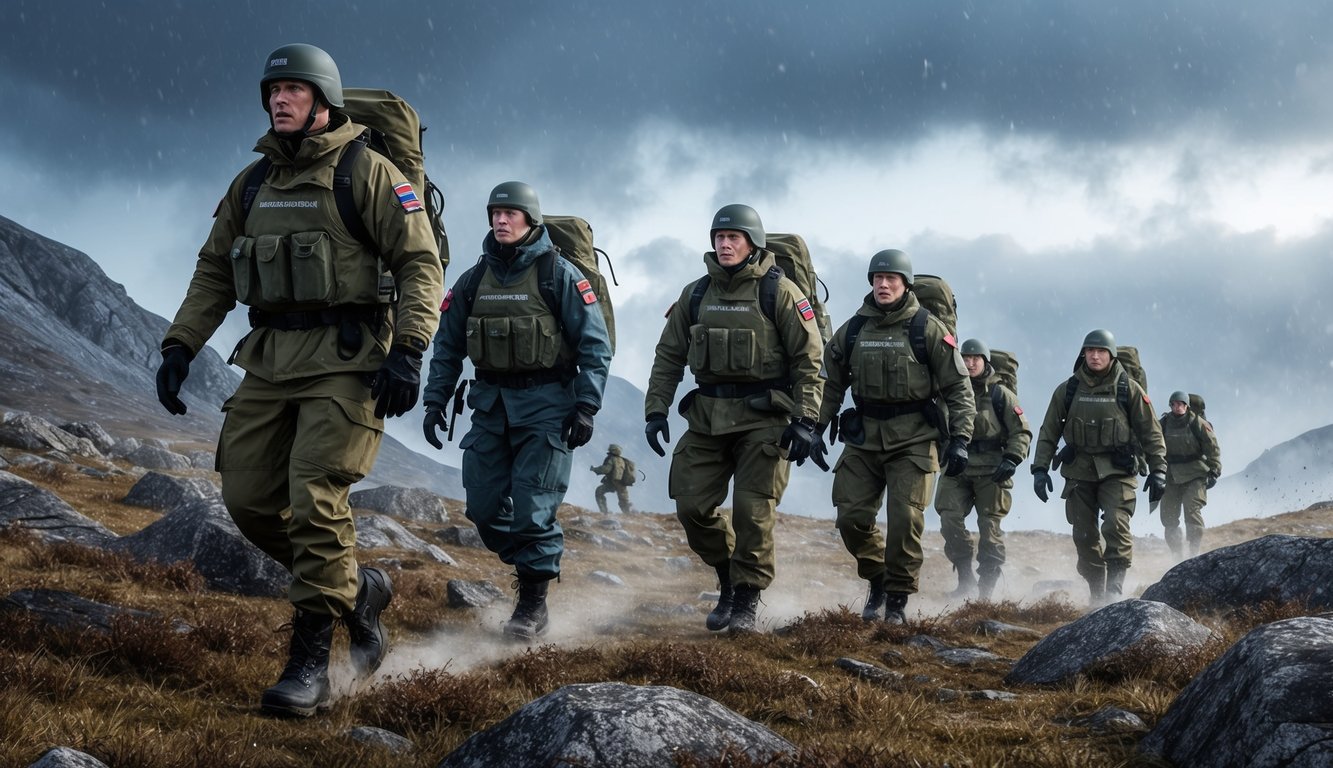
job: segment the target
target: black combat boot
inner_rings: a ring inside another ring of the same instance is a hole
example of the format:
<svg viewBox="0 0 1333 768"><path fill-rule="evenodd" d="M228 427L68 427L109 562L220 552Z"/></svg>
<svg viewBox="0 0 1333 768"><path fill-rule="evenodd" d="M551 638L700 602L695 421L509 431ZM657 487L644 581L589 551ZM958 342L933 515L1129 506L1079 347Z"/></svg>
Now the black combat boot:
<svg viewBox="0 0 1333 768"><path fill-rule="evenodd" d="M1094 576L1084 576L1089 586L1090 598L1089 607L1093 609L1101 608L1106 604L1105 599L1106 573L1103 571Z"/></svg>
<svg viewBox="0 0 1333 768"><path fill-rule="evenodd" d="M734 592L729 573L730 569L730 562L716 567L719 584L719 596L718 603L708 616L706 620L706 628L712 631L718 631L727 627L732 619Z"/></svg>
<svg viewBox="0 0 1333 768"><path fill-rule="evenodd" d="M901 625L906 623L905 609L908 601L909 595L906 593L894 592L886 592L884 621L889 624Z"/></svg>
<svg viewBox="0 0 1333 768"><path fill-rule="evenodd" d="M268 714L280 716L310 716L321 708L327 708L330 695L328 666L334 619L331 615L298 610L293 619L293 630L289 648L289 660L278 682L263 693L261 700L261 710Z"/></svg>
<svg viewBox="0 0 1333 768"><path fill-rule="evenodd" d="M756 632L757 610L761 590L757 587L742 584L734 587L734 598L728 626L729 634L742 634Z"/></svg>
<svg viewBox="0 0 1333 768"><path fill-rule="evenodd" d="M883 585L883 579L882 575L869 580L869 592L861 616L863 621L871 622L883 619L883 613L886 595Z"/></svg>
<svg viewBox="0 0 1333 768"><path fill-rule="evenodd" d="M987 601L991 600L993 592L1000 575L1000 569L996 569L983 572L978 575L978 591L980 600Z"/></svg>
<svg viewBox="0 0 1333 768"><path fill-rule="evenodd" d="M1181 529L1177 526L1164 529L1164 537L1169 547L1176 562L1180 562L1183 558L1182 537Z"/></svg>
<svg viewBox="0 0 1333 768"><path fill-rule="evenodd" d="M348 630L350 639L350 659L357 676L373 674L379 667L389 648L388 633L379 617L393 597L392 583L386 572L378 568L362 567L358 569L359 584L355 606L352 612L343 616L343 621Z"/></svg>
<svg viewBox="0 0 1333 768"><path fill-rule="evenodd" d="M1105 589L1105 602L1108 603L1116 602L1122 599L1123 587L1124 580L1128 567L1123 565L1109 565L1107 571Z"/></svg>
<svg viewBox="0 0 1333 768"><path fill-rule="evenodd" d="M977 591L977 580L972 568L971 559L954 562L954 568L958 575L958 586L949 594L950 598L958 599L972 596Z"/></svg>
<svg viewBox="0 0 1333 768"><path fill-rule="evenodd" d="M503 630L506 635L521 639L531 639L545 633L549 624L549 618L546 602L549 581L545 579L537 579L520 576L518 580L518 600L512 615Z"/></svg>

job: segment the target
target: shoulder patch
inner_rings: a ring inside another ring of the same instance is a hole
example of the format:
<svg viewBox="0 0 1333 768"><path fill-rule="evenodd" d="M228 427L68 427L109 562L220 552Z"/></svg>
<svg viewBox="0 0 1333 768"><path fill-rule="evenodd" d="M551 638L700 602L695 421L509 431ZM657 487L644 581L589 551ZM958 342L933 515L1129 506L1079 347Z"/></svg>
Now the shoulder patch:
<svg viewBox="0 0 1333 768"><path fill-rule="evenodd" d="M796 307L804 320L809 321L814 319L815 313L808 299L803 297L797 302Z"/></svg>
<svg viewBox="0 0 1333 768"><path fill-rule="evenodd" d="M585 305L591 305L598 301L596 294L589 280L585 279L581 279L576 284L576 288L579 292Z"/></svg>
<svg viewBox="0 0 1333 768"><path fill-rule="evenodd" d="M424 211L424 207L409 182L403 182L398 184L394 185L393 190L399 203L402 207L405 213L411 213Z"/></svg>
<svg viewBox="0 0 1333 768"><path fill-rule="evenodd" d="M1151 405L1151 401L1147 393L1145 392L1142 397L1144 403L1150 405Z"/></svg>
<svg viewBox="0 0 1333 768"><path fill-rule="evenodd" d="M954 348L958 348L958 344L956 339L953 334L946 334L943 339L945 343Z"/></svg>
<svg viewBox="0 0 1333 768"><path fill-rule="evenodd" d="M1024 412L1020 405L1015 405L1013 409L1014 413L1019 416L1023 415Z"/></svg>
<svg viewBox="0 0 1333 768"><path fill-rule="evenodd" d="M448 310L453 298L453 290L449 288L444 297L440 309L442 313Z"/></svg>

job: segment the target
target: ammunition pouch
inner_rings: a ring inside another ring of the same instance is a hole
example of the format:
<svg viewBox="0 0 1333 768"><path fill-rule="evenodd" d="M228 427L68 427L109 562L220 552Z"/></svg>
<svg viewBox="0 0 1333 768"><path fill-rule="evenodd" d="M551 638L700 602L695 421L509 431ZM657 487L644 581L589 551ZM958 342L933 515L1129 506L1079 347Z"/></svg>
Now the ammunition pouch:
<svg viewBox="0 0 1333 768"><path fill-rule="evenodd" d="M838 430L840 439L846 444L861 445L865 442L865 431L863 417L858 408L848 408L842 412L838 418Z"/></svg>
<svg viewBox="0 0 1333 768"><path fill-rule="evenodd" d="M1116 468L1131 474L1137 474L1139 464L1137 458L1136 452L1131 446L1123 446L1115 449L1111 458L1111 464Z"/></svg>

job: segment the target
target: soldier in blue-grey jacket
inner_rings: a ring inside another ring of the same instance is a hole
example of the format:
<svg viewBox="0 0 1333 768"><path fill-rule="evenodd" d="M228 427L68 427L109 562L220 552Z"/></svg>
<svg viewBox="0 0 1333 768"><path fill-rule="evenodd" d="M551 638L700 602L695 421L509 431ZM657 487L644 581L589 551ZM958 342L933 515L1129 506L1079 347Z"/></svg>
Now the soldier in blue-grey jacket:
<svg viewBox="0 0 1333 768"><path fill-rule="evenodd" d="M491 230L484 239L482 260L462 275L445 298L424 394L426 439L440 449L438 429L447 427L447 413L466 358L472 360L477 379L466 400L472 409L471 428L460 444L467 511L487 547L516 569L519 598L504 633L526 639L542 634L548 626L547 584L559 575L564 535L555 514L568 489L573 450L591 440L594 417L600 408L613 348L595 292L578 268L558 254L544 226L537 194L528 184L510 181L494 187L487 205ZM555 289L544 293L539 284L543 274L549 274Z"/></svg>

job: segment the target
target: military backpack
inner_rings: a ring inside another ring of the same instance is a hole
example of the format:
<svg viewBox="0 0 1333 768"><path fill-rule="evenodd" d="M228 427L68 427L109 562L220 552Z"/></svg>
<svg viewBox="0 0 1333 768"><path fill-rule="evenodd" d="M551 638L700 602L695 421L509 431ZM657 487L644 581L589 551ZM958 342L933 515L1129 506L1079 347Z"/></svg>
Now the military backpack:
<svg viewBox="0 0 1333 768"><path fill-rule="evenodd" d="M991 365L1003 385L1016 395L1018 391L1018 381L1017 374L1019 366L1019 362L1013 353L992 348L990 360Z"/></svg>
<svg viewBox="0 0 1333 768"><path fill-rule="evenodd" d="M366 228L358 210L351 187L352 170L362 151L368 147L390 160L408 180L411 189L394 189L406 211L422 210L428 218L443 268L449 264L449 249L447 235L442 222L443 194L425 172L422 139L425 130L415 109L400 97L386 90L363 88L343 88L344 106L338 110L367 130L347 147L334 170L333 191L339 215L346 229L369 250L378 254L378 247ZM242 201L243 217L247 216L272 164L268 157L262 157L251 169L246 178Z"/></svg>
<svg viewBox="0 0 1333 768"><path fill-rule="evenodd" d="M1188 407L1194 413L1201 419L1206 419L1205 409L1206 405L1203 396L1195 393L1188 393L1189 400Z"/></svg>
<svg viewBox="0 0 1333 768"><path fill-rule="evenodd" d="M815 318L823 342L828 343L832 333L831 320L824 303L829 293L824 285L824 300L819 297L819 287L823 285L814 268L809 248L803 237L798 234L780 233L767 233L765 248L773 252L778 266L808 300L815 314Z"/></svg>
<svg viewBox="0 0 1333 768"><path fill-rule="evenodd" d="M635 464L627 458L622 458L622 468L618 482L625 486L632 486L637 480L637 472Z"/></svg>
<svg viewBox="0 0 1333 768"><path fill-rule="evenodd" d="M957 301L948 282L941 277L929 274L916 274L913 281L912 290L921 305L943 322L950 334L957 335Z"/></svg>

